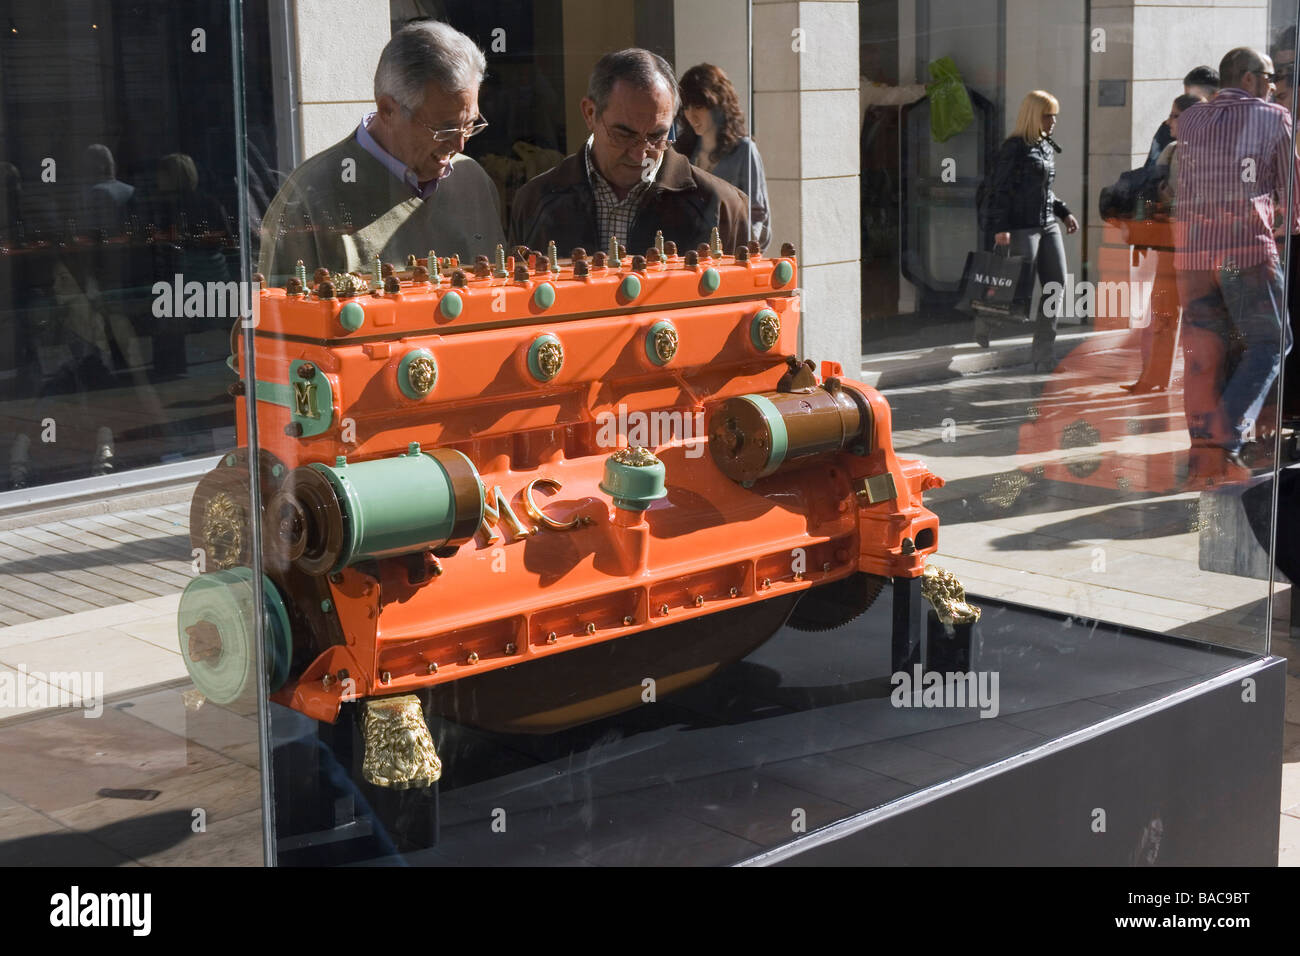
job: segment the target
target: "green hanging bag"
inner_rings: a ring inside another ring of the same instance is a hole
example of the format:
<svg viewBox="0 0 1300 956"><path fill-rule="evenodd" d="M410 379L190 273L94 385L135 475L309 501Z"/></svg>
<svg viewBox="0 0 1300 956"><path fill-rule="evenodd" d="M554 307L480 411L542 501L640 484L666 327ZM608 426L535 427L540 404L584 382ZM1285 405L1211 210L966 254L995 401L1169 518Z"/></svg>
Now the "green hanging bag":
<svg viewBox="0 0 1300 956"><path fill-rule="evenodd" d="M944 142L963 131L973 122L974 116L973 108L960 72L952 59L945 56L930 63L928 69L932 82L926 85L931 107L930 114L932 136L938 142Z"/></svg>

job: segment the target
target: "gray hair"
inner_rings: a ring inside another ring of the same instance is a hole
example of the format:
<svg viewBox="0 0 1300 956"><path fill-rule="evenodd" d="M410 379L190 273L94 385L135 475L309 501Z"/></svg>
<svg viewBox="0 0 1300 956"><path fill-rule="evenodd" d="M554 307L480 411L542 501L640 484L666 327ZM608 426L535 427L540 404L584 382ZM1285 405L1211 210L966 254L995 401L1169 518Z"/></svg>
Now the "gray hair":
<svg viewBox="0 0 1300 956"><path fill-rule="evenodd" d="M382 51L375 75L374 88L376 101L383 95L391 96L408 115L419 109L423 103L427 85L434 81L445 93L458 93L479 87L485 72L486 62L483 52L469 37L443 22L422 21L405 25L394 34Z"/></svg>
<svg viewBox="0 0 1300 956"><path fill-rule="evenodd" d="M643 48L628 48L604 55L596 62L589 79L587 97L594 102L597 115L603 113L615 82L621 80L640 90L653 91L658 81L665 83L672 97L672 116L676 116L680 108L680 91L673 69L663 57Z"/></svg>

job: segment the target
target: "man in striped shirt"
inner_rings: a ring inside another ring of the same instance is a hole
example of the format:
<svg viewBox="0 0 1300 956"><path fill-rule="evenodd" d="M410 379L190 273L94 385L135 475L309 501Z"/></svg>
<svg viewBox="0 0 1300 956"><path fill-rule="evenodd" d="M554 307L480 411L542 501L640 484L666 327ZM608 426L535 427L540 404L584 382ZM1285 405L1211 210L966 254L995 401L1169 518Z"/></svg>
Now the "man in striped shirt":
<svg viewBox="0 0 1300 956"><path fill-rule="evenodd" d="M1184 322L1185 408L1193 447L1220 448L1228 462L1242 466L1242 449L1279 371L1283 351L1290 349L1289 330L1284 322L1284 277L1274 233L1285 235L1297 213L1293 183L1300 169L1294 145L1289 111L1267 101L1275 92L1273 66L1268 57L1250 48L1236 48L1219 63L1223 87L1213 100L1187 108L1180 117L1175 263ZM1232 343L1240 339L1241 355L1234 359ZM1279 216L1277 202L1285 203L1285 212Z"/></svg>

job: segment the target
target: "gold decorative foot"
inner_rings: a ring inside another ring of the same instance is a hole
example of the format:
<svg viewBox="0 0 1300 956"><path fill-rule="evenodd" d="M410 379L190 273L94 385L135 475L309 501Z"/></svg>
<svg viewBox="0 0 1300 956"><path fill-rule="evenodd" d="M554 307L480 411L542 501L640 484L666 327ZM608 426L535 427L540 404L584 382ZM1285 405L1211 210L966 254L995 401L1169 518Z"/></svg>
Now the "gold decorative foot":
<svg viewBox="0 0 1300 956"><path fill-rule="evenodd" d="M442 769L431 734L424 719L419 698L415 694L365 700L361 729L364 744L363 775L370 784L394 789L427 788L440 778Z"/></svg>
<svg viewBox="0 0 1300 956"><path fill-rule="evenodd" d="M922 595L933 607L941 623L950 628L956 625L975 623L980 617L982 612L979 607L967 603L964 588L952 572L933 566L928 566L924 569L921 588Z"/></svg>

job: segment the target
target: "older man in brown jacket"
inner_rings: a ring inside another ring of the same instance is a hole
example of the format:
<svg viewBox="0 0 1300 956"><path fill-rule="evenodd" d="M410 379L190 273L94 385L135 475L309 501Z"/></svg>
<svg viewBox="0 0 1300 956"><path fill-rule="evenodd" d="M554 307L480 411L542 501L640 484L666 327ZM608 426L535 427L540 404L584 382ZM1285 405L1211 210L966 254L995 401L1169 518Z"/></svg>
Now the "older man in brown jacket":
<svg viewBox="0 0 1300 956"><path fill-rule="evenodd" d="M680 105L676 79L668 62L648 51L634 48L604 55L594 68L582 109L590 136L584 148L524 185L514 197L509 234L512 244L542 250L552 240L563 253L580 246L591 252L607 249L611 238L617 238L633 254L640 254L654 244L656 230L683 252L709 241L712 229L718 227L724 250L730 252L750 239L749 199L732 185L691 165L686 158L669 148L669 130Z"/></svg>

